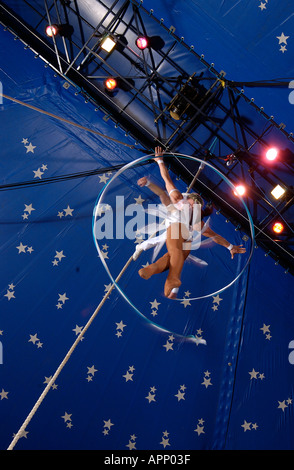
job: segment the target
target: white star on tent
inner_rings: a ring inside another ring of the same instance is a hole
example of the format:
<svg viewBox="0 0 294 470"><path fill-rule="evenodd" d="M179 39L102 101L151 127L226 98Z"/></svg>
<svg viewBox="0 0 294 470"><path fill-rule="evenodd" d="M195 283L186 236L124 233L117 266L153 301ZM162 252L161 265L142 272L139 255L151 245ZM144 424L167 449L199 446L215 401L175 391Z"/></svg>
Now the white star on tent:
<svg viewBox="0 0 294 470"><path fill-rule="evenodd" d="M185 392L180 392L182 391L178 390L177 394L174 396L177 397L178 401L183 400L185 400L185 396L184 398Z"/></svg>
<svg viewBox="0 0 294 470"><path fill-rule="evenodd" d="M197 424L197 428L193 431L197 432L198 436L203 433L204 435L204 426L199 426L201 425Z"/></svg>
<svg viewBox="0 0 294 470"><path fill-rule="evenodd" d="M217 296L213 296L213 303L217 303L219 306L220 301L224 299L220 298L219 293Z"/></svg>
<svg viewBox="0 0 294 470"><path fill-rule="evenodd" d="M108 252L104 252L102 251L100 255L101 258L105 259L109 259L108 254Z"/></svg>
<svg viewBox="0 0 294 470"><path fill-rule="evenodd" d="M126 379L126 382L130 380L133 381L133 374L131 374L128 370L125 375L122 376Z"/></svg>
<svg viewBox="0 0 294 470"><path fill-rule="evenodd" d="M66 293L62 294L63 295L59 294L58 293L59 297L58 302L62 302L64 304L66 300L68 300L70 299L66 297Z"/></svg>
<svg viewBox="0 0 294 470"><path fill-rule="evenodd" d="M88 368L88 374L94 375L96 371L97 372L99 370L95 369L94 365L90 367L86 367Z"/></svg>
<svg viewBox="0 0 294 470"><path fill-rule="evenodd" d="M246 430L251 430L251 423L249 423L245 420L244 419L244 423L240 426L244 428L244 432L248 431Z"/></svg>
<svg viewBox="0 0 294 470"><path fill-rule="evenodd" d="M20 241L20 245L16 247L18 250L19 255L22 251L24 253L26 252L25 250L27 247L27 245L23 245L22 241L21 243Z"/></svg>
<svg viewBox="0 0 294 470"><path fill-rule="evenodd" d="M25 430L22 430L20 434L20 438L24 437L25 438L27 439L27 435L29 432ZM15 434L13 434L13 439L15 436Z"/></svg>
<svg viewBox="0 0 294 470"><path fill-rule="evenodd" d="M136 202L137 203L135 204L142 205L142 203L146 200L142 199L142 198L140 194L138 198L134 198Z"/></svg>
<svg viewBox="0 0 294 470"><path fill-rule="evenodd" d="M120 321L120 323L116 323L117 327L116 329L119 329L123 331L124 327L128 326L125 324L123 324L123 321Z"/></svg>
<svg viewBox="0 0 294 470"><path fill-rule="evenodd" d="M30 153L28 152L34 153L34 148L35 150L36 146L33 146L31 142L28 146L26 146L24 147L28 150L27 151L26 153Z"/></svg>
<svg viewBox="0 0 294 470"><path fill-rule="evenodd" d="M29 338L28 342L32 342L34 345L38 340L39 342L39 338L37 338L37 334L33 335L30 335L30 340Z"/></svg>
<svg viewBox="0 0 294 470"><path fill-rule="evenodd" d="M265 8L266 10L266 3L262 3L262 1L259 6L259 7L261 10L262 12Z"/></svg>
<svg viewBox="0 0 294 470"><path fill-rule="evenodd" d="M73 213L74 209L71 209L69 205L68 205L66 209L64 209L65 215L65 216L69 215L72 216L72 211Z"/></svg>
<svg viewBox="0 0 294 470"><path fill-rule="evenodd" d="M282 31L281 36L278 36L275 38L279 39L279 44L286 44L287 46L287 39L291 36L285 36L285 35Z"/></svg>
<svg viewBox="0 0 294 470"><path fill-rule="evenodd" d="M199 346L197 345L202 344L206 345L207 344L205 339L204 339L201 337L196 336L195 338L196 340L196 345Z"/></svg>
<svg viewBox="0 0 294 470"><path fill-rule="evenodd" d="M78 335L82 332L83 328L84 327L78 327L80 326L76 325L75 329L71 330L74 331L76 335Z"/></svg>
<svg viewBox="0 0 294 470"><path fill-rule="evenodd" d="M263 331L263 335L264 334L268 332L269 334L270 330L269 332L270 325L266 325L264 323L262 328L259 329Z"/></svg>
<svg viewBox="0 0 294 470"><path fill-rule="evenodd" d="M63 418L64 420L64 422L71 421L71 418L72 414L67 414L69 413L65 412L65 415L60 418Z"/></svg>
<svg viewBox="0 0 294 470"><path fill-rule="evenodd" d="M284 409L288 407L287 406L285 402L285 400L281 401L283 402L278 401L279 404L278 409L281 408L284 413Z"/></svg>
<svg viewBox="0 0 294 470"><path fill-rule="evenodd" d="M3 296L5 296L9 299L7 300L11 300L11 298L15 298L14 293L14 291L11 291L7 290L7 293Z"/></svg>
<svg viewBox="0 0 294 470"><path fill-rule="evenodd" d="M129 442L129 443L125 446L129 448L129 450L136 450L135 444L137 443L131 441L130 439Z"/></svg>
<svg viewBox="0 0 294 470"><path fill-rule="evenodd" d="M160 303L158 303L156 299L152 302L150 302L152 310L153 309L158 309L158 305L159 307Z"/></svg>
<svg viewBox="0 0 294 470"><path fill-rule="evenodd" d="M28 205L26 204L24 204L25 206L24 212L28 212L30 215L32 211L35 210L32 206L32 203Z"/></svg>
<svg viewBox="0 0 294 470"><path fill-rule="evenodd" d="M250 380L254 379L252 378L257 379L257 375L260 373L256 371L255 372L254 367L251 372L247 372L250 374Z"/></svg>
<svg viewBox="0 0 294 470"><path fill-rule="evenodd" d="M35 171L34 169L33 171L35 175L34 178L38 178L42 179L41 178L44 173L44 171L43 173L39 167L38 170Z"/></svg>
<svg viewBox="0 0 294 470"><path fill-rule="evenodd" d="M98 175L100 179L99 183L106 183L109 178L109 177L106 176L106 174L101 175L103 176Z"/></svg>
<svg viewBox="0 0 294 470"><path fill-rule="evenodd" d="M59 252L57 250L56 253L55 258L59 258L58 259L60 262L63 257L67 257L63 254L63 250Z"/></svg>
<svg viewBox="0 0 294 470"><path fill-rule="evenodd" d="M162 444L165 449L166 446L170 446L169 440L168 438L164 438L163 436L161 443L160 441L161 446Z"/></svg>
<svg viewBox="0 0 294 470"><path fill-rule="evenodd" d="M201 384L205 386L207 388L208 386L212 385L211 380L211 378L208 379L204 378L203 382Z"/></svg>
<svg viewBox="0 0 294 470"><path fill-rule="evenodd" d="M43 383L46 384L48 384L52 378L52 376L48 377L45 376L45 379Z"/></svg>
<svg viewBox="0 0 294 470"><path fill-rule="evenodd" d="M168 340L165 345L162 346L166 348L166 352L169 350L173 350L173 343L170 343Z"/></svg>
<svg viewBox="0 0 294 470"><path fill-rule="evenodd" d="M112 425L113 427L114 423L111 422L111 419L107 420L108 421L103 420L104 422L104 428L106 428L110 429Z"/></svg>
<svg viewBox="0 0 294 470"><path fill-rule="evenodd" d="M149 392L147 397L145 397L149 402L150 404L153 400L155 403L156 399L155 401L155 395L150 392Z"/></svg>
<svg viewBox="0 0 294 470"><path fill-rule="evenodd" d="M6 392L2 387L2 390L0 394L1 400L5 398L6 399L8 399L8 396L7 396L9 392Z"/></svg>
<svg viewBox="0 0 294 470"><path fill-rule="evenodd" d="M190 300L188 299L183 299L183 301L181 301L181 305L182 303L186 309L187 306L191 306Z"/></svg>

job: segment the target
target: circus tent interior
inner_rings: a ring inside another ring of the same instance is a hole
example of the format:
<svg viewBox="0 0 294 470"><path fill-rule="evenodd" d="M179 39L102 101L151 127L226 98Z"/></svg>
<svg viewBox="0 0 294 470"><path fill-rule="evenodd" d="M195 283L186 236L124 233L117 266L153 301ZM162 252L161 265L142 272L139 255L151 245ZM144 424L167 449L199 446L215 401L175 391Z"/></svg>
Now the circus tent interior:
<svg viewBox="0 0 294 470"><path fill-rule="evenodd" d="M294 107L294 19L292 2L268 0L188 0L184 1L164 0L0 0L1 233L0 396L0 449L5 450L195 451L200 450L293 450L294 364L294 221ZM232 245L242 245L247 252L231 257L229 250L198 233L191 255L185 262L177 299L164 297L165 271L144 280L137 272L165 253L165 244L134 254L142 242L160 230L164 215L159 209L159 197L137 182L143 176L163 187L159 166L153 159L155 146L163 147L165 162L175 185L183 192L198 192L210 211L203 222Z"/></svg>

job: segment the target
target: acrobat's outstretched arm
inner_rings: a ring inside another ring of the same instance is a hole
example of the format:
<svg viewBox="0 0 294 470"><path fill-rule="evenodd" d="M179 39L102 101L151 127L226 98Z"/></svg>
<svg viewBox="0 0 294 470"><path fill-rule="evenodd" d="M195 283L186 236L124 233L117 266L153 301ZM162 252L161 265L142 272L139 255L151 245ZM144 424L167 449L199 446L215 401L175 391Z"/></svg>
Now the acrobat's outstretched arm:
<svg viewBox="0 0 294 470"><path fill-rule="evenodd" d="M245 253L247 249L242 246L244 245L233 245L228 242L225 238L220 235L216 233L208 227L203 231L203 235L207 237L211 238L218 244L225 247L230 250L231 256L232 260L233 259L235 254L240 253Z"/></svg>
<svg viewBox="0 0 294 470"><path fill-rule="evenodd" d="M159 196L162 204L166 206L167 206L171 204L171 200L165 190L149 180L147 177L141 177L137 182L137 184L141 187L146 186L155 194Z"/></svg>
<svg viewBox="0 0 294 470"><path fill-rule="evenodd" d="M182 198L183 200L183 196L181 193L175 186L171 178L162 158L163 154L163 151L161 147L156 147L155 150L155 156L154 160L158 163L160 171L161 176L163 179L165 183L166 189L170 198L172 203L174 204L178 203Z"/></svg>

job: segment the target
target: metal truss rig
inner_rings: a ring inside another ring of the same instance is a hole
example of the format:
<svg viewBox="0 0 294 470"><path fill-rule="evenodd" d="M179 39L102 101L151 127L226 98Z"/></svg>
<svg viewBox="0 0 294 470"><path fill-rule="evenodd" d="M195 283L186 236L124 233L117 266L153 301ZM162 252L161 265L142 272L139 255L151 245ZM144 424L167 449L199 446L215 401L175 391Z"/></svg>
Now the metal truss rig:
<svg viewBox="0 0 294 470"><path fill-rule="evenodd" d="M105 113L105 120L110 119L148 152L158 143L170 152L187 153L210 161L234 183L240 181L240 175L250 188L250 197L246 201L253 216L256 233L256 242L260 245L291 273L294 269L293 238L293 226L287 218L294 201L293 187L287 186L287 196L275 206L269 199L257 181L263 180L265 186L284 183L277 172L263 167L259 158L260 150L268 148L268 138L271 132L278 134L284 143L291 146L294 142L293 135L286 132L284 124L278 124L251 100L246 97L240 85L226 79L224 72L219 72L190 46L177 36L173 27L167 28L162 19L158 20L142 6L142 2L127 0L95 0L92 5L95 12L91 17L81 10L82 5L68 0L24 0L27 7L27 17L20 18L17 13L9 8L9 3L0 2L0 21L70 84L75 86L79 92ZM203 172L195 183L195 187L239 228L248 229L248 224L236 206L233 198L228 197L219 181L208 181ZM189 184L197 171L194 164L175 160L171 165L172 169ZM287 224L287 234L282 238L276 240L269 229L278 214ZM46 24L70 26L64 34L49 38L44 34ZM153 42L146 50L139 51L134 44L136 39L141 34ZM115 49L106 53L100 45L108 35L115 40ZM105 79L114 76L119 84L118 90L110 91L105 88ZM285 161L285 170L293 174L292 158ZM248 114L251 119L244 119L244 106ZM292 157L292 150L287 149Z"/></svg>

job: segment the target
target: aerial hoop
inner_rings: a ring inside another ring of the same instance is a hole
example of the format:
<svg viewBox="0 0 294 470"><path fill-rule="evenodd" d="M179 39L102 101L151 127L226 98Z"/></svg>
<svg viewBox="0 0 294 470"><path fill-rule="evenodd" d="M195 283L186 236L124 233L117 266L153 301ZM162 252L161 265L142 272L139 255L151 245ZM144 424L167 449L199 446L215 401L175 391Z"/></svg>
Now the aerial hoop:
<svg viewBox="0 0 294 470"><path fill-rule="evenodd" d="M128 297L118 284L115 281L111 273L103 256L103 253L95 236L95 232L94 228L97 215L101 209L103 204L102 201L105 194L110 185L127 170L132 168L141 163L154 157L154 153L152 153L139 158L127 164L117 171L101 190L98 196L93 213L93 236L95 245L102 263L110 279L122 296L136 312L150 322L138 309ZM251 260L254 249L254 224L248 208L243 198L240 195L239 198L246 211L250 228L251 242L251 249L247 261L241 270L233 280L221 288L216 290L213 292L193 298L189 297L189 300L199 300L216 296L230 287L240 278L247 268ZM235 186L231 182L224 174L208 162L188 155L177 153L171 154L164 154L164 157L183 157L183 158L195 161L210 168L215 172L234 190ZM183 299L178 298L172 300L183 301Z"/></svg>

